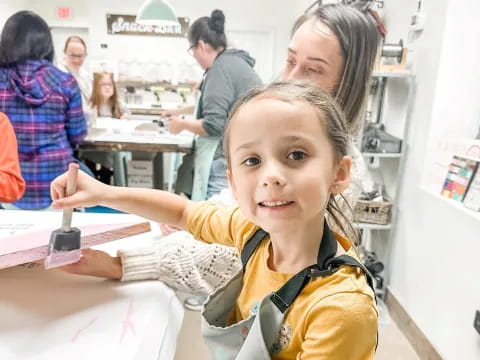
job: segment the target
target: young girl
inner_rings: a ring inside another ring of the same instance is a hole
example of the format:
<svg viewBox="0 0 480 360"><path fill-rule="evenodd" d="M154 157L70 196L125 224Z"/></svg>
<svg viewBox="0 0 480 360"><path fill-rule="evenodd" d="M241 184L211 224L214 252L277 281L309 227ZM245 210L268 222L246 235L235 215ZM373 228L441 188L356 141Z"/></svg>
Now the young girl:
<svg viewBox="0 0 480 360"><path fill-rule="evenodd" d="M119 101L117 89L112 73L101 73L95 74L93 84L93 89L89 104L90 108L89 117L89 126L93 127L97 117L107 117L120 119L124 119L131 115L129 110L124 104ZM110 184L113 171L114 154L107 152L84 152L82 157L87 165L92 171L97 179L106 184Z"/></svg>
<svg viewBox="0 0 480 360"><path fill-rule="evenodd" d="M119 101L116 85L112 73L103 72L95 74L93 84L93 89L89 104L94 114L95 115L101 117L108 117L120 119L126 118L130 115L130 111L124 104Z"/></svg>
<svg viewBox="0 0 480 360"><path fill-rule="evenodd" d="M207 242L235 246L241 254L243 269L210 296L203 310L202 332L214 359L363 359L373 359L376 344L377 316L374 294L367 281L365 268L360 264L349 240L331 232L325 221L326 211L339 215L332 197L342 192L349 185L351 160L346 154L349 142L344 117L329 95L310 85L277 83L251 93L233 108L225 134L224 148L228 166L227 175L239 207L227 209L208 202L195 203L164 191L130 188L108 187L83 174L79 173L77 193L65 199L66 174L56 178L51 187L55 208L102 205L137 214L158 222L167 223L189 231L198 239ZM105 272L110 277L121 277L121 262L115 260Z"/></svg>

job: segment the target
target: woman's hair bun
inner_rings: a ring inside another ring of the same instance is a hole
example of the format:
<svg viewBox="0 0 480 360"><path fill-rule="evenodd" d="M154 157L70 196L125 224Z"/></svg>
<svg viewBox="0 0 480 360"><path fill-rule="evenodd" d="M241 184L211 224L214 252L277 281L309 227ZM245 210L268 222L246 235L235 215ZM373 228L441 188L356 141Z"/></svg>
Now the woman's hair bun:
<svg viewBox="0 0 480 360"><path fill-rule="evenodd" d="M213 11L209 19L209 28L216 32L221 34L224 33L225 17L224 13L220 10L219 11L218 9Z"/></svg>

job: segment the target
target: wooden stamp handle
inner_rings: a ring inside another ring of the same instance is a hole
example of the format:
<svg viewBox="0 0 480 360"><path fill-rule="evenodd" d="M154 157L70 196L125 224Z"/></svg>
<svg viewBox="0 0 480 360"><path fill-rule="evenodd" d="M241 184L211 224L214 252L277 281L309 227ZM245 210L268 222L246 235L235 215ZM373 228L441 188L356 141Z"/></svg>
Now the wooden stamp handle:
<svg viewBox="0 0 480 360"><path fill-rule="evenodd" d="M77 179L78 175L79 165L75 163L70 163L68 169L67 178L66 195L67 197L72 195L76 192L77 184ZM71 225L73 208L67 208L63 210L62 225L61 230L68 233L71 229Z"/></svg>

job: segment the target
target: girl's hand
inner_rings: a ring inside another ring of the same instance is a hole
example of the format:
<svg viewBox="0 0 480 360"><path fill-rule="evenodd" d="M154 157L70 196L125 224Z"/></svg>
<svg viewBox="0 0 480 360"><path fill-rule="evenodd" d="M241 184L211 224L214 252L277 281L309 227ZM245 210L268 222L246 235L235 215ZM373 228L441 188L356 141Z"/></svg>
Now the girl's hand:
<svg viewBox="0 0 480 360"><path fill-rule="evenodd" d="M52 181L50 188L52 200L53 200L52 207L56 209L85 207L89 207L99 205L109 191L109 186L99 182L82 171L78 171L77 186L77 191L72 196L66 197L67 173L62 174Z"/></svg>
<svg viewBox="0 0 480 360"><path fill-rule="evenodd" d="M114 279L121 279L122 275L122 266L120 257L113 257L102 251L90 249L82 249L82 256L78 262L60 267L64 271L75 274L99 277Z"/></svg>
<svg viewBox="0 0 480 360"><path fill-rule="evenodd" d="M170 133L174 134L178 134L179 133L186 128L184 119L180 117L174 116L172 116L169 120L169 129Z"/></svg>

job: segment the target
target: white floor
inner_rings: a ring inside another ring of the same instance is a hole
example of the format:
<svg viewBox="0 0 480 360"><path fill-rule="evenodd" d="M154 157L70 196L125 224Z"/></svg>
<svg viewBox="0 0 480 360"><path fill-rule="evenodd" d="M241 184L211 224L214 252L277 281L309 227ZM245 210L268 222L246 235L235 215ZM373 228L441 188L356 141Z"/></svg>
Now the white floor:
<svg viewBox="0 0 480 360"><path fill-rule="evenodd" d="M379 343L376 354L376 360L419 360L419 359L412 347L389 316L385 306L379 302L380 317L379 318ZM207 346L203 343L200 333L200 312L196 312L185 310L185 315L183 325L178 339L177 350L175 360L209 360L209 352Z"/></svg>

